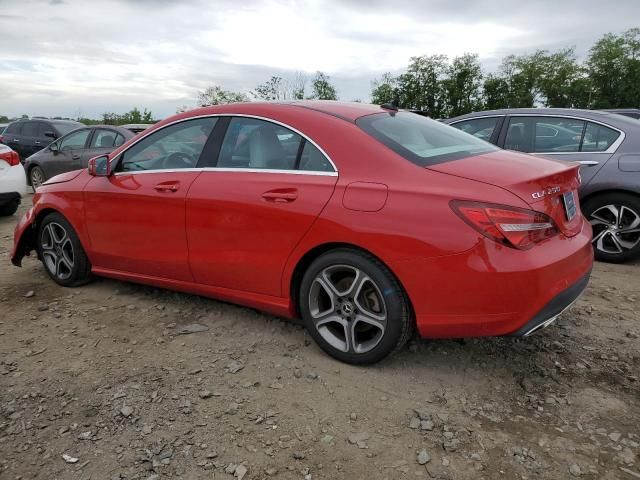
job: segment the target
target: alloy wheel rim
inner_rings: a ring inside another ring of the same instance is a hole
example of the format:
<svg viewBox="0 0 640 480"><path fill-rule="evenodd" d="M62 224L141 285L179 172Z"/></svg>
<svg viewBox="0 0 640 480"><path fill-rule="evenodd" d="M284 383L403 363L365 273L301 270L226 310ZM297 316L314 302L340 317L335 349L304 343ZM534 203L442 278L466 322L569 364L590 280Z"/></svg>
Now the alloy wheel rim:
<svg viewBox="0 0 640 480"><path fill-rule="evenodd" d="M65 228L61 225L55 222L51 222L44 227L41 238L42 255L46 267L55 277L61 280L65 280L71 277L74 265L74 251L70 236Z"/></svg>
<svg viewBox="0 0 640 480"><path fill-rule="evenodd" d="M42 185L44 179L43 175L41 171L38 167L36 167L31 170L31 182L34 189L37 188Z"/></svg>
<svg viewBox="0 0 640 480"><path fill-rule="evenodd" d="M589 219L594 231L593 242L596 249L605 253L612 254L621 254L636 247L640 242L640 214L628 206L622 205L609 204L601 207L592 212Z"/></svg>
<svg viewBox="0 0 640 480"><path fill-rule="evenodd" d="M345 353L362 354L369 352L380 342L387 328L387 308L380 289L368 275L358 268L347 265L335 265L323 269L313 280L309 294L309 307L314 327L324 340L333 347Z"/></svg>

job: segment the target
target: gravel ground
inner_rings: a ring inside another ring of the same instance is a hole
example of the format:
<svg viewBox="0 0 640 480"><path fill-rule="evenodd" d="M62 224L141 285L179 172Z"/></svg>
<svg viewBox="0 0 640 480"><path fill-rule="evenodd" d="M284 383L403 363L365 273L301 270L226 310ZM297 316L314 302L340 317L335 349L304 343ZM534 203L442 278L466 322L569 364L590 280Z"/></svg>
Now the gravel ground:
<svg viewBox="0 0 640 480"><path fill-rule="evenodd" d="M403 352L373 367L353 367L338 363L321 352L299 325L257 312L208 299L110 280L97 280L82 288L66 289L53 284L35 258L26 258L22 269L13 267L7 261L16 216L0 220L0 479L291 479L563 479L640 479L640 346L640 262L628 265L596 264L589 290L559 322L529 339L499 338L440 341L413 340Z"/></svg>

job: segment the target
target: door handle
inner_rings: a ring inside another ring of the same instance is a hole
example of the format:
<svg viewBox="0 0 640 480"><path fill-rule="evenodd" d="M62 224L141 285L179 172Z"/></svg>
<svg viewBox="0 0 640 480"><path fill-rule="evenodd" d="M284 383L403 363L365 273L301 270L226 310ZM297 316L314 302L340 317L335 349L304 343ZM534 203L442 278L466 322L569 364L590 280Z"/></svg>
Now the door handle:
<svg viewBox="0 0 640 480"><path fill-rule="evenodd" d="M599 162L597 161L586 160L578 161L578 163L582 166L587 166L591 167L594 166L599 165Z"/></svg>
<svg viewBox="0 0 640 480"><path fill-rule="evenodd" d="M161 183L154 186L154 189L159 192L177 192L179 189L179 182L168 182L164 183Z"/></svg>
<svg viewBox="0 0 640 480"><path fill-rule="evenodd" d="M41 142L39 141L35 141L36 146L37 145L41 145Z"/></svg>
<svg viewBox="0 0 640 480"><path fill-rule="evenodd" d="M80 159L80 155L74 154L76 155L72 155L72 159L75 160Z"/></svg>
<svg viewBox="0 0 640 480"><path fill-rule="evenodd" d="M295 201L297 198L297 189L279 189L275 190L268 191L262 194L262 198L269 202L282 203L289 203Z"/></svg>

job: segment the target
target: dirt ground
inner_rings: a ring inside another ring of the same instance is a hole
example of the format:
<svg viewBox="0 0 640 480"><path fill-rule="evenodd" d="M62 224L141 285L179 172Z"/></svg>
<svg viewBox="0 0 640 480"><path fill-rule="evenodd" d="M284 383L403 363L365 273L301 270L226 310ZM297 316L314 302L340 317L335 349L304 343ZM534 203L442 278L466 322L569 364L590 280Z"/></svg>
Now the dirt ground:
<svg viewBox="0 0 640 480"><path fill-rule="evenodd" d="M341 364L321 352L299 325L258 312L208 299L104 279L76 289L61 288L49 280L37 259L26 258L22 269L11 266L8 259L16 217L0 219L0 479L313 479L564 479L640 479L640 313L640 262L628 265L596 264L589 290L559 322L531 338L496 338L453 341L412 341L405 351L377 365L363 368Z"/></svg>

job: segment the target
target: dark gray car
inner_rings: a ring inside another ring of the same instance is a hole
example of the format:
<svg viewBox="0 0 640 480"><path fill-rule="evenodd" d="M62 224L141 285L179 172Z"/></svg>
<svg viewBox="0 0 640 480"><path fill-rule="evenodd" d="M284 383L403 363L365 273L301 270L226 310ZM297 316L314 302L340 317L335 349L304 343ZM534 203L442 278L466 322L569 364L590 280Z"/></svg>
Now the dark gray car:
<svg viewBox="0 0 640 480"><path fill-rule="evenodd" d="M579 192L583 212L594 228L594 246L597 259L610 262L622 262L640 255L640 122L632 118L607 112L571 109L556 109L536 108L499 110L472 113L445 120L448 124L488 141L500 147L569 162L579 162L582 166L580 170L582 182Z"/></svg>
<svg viewBox="0 0 640 480"><path fill-rule="evenodd" d="M35 189L47 179L64 172L85 168L89 159L95 156L107 154L124 143L135 135L131 130L115 126L98 125L78 129L60 138L43 149L32 155L25 160L24 165L28 182Z"/></svg>

